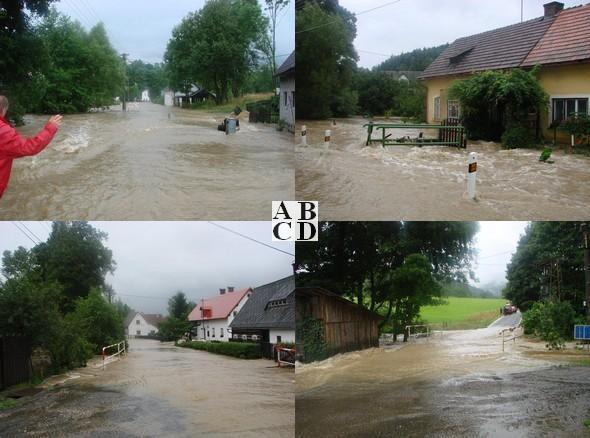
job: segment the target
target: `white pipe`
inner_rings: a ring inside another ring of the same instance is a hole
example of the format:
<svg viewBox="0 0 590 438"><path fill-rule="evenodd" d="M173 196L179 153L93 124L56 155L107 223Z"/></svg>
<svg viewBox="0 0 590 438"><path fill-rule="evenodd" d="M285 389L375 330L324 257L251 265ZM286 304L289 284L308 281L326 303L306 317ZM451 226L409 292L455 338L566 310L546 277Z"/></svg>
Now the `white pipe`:
<svg viewBox="0 0 590 438"><path fill-rule="evenodd" d="M477 164L477 153L473 152L469 154L468 166L467 189L469 199L476 200L476 186Z"/></svg>

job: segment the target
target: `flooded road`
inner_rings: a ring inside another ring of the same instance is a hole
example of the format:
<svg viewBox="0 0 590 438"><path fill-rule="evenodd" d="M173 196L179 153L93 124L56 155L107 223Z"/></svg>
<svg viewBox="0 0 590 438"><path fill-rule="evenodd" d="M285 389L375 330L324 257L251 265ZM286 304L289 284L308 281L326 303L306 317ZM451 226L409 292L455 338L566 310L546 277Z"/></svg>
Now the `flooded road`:
<svg viewBox="0 0 590 438"><path fill-rule="evenodd" d="M512 321L507 319L485 329L448 332L407 344L341 355L316 364L304 365L296 370L296 429L298 437L322 436L327 437L534 437L588 436L583 423L590 415L590 371L588 367L562 365L561 361L550 355L531 353L544 347L521 339L506 344L506 352L502 353L500 330L509 326Z"/></svg>
<svg viewBox="0 0 590 438"><path fill-rule="evenodd" d="M590 193L582 182L590 182L590 157L555 152L552 158L554 165L538 162L541 150L502 150L497 144L481 142L470 143L466 149L439 147L388 146L385 150L379 145L365 146L367 130L361 126L368 120L359 118L337 120L335 126L330 122L299 122L307 125L308 147L296 146L296 177L297 199L311 199L320 201L322 220L390 220L394 218L408 220L480 220L483 216L487 220L584 220L590 210ZM470 152L478 152L477 188L479 200L475 202L466 199L467 160ZM323 136L326 129L332 129L332 141L329 150L323 149ZM407 136L417 137L418 131L397 131L395 137Z"/></svg>
<svg viewBox="0 0 590 438"><path fill-rule="evenodd" d="M0 203L0 219L38 220L89 219L97 220L230 219L252 220L267 219L271 201L294 198L294 182L293 137L286 133L280 133L272 126L248 123L246 114L241 114L241 130L235 135L227 136L216 128L226 115L200 111L171 108L149 103L140 103L124 114L117 108L104 112L67 116L53 143L38 156L16 160L9 187ZM19 130L26 135L34 135L44 124L49 117L26 116L27 125Z"/></svg>
<svg viewBox="0 0 590 438"><path fill-rule="evenodd" d="M0 413L0 436L84 436L147 437L171 436L186 437L202 436L223 437L237 436L252 437L294 437L294 371L276 367L274 362L266 360L242 360L174 346L149 340L131 340L128 357L108 365L105 371L98 369L81 369L82 378L67 381L64 385L38 394L30 401L19 407Z"/></svg>

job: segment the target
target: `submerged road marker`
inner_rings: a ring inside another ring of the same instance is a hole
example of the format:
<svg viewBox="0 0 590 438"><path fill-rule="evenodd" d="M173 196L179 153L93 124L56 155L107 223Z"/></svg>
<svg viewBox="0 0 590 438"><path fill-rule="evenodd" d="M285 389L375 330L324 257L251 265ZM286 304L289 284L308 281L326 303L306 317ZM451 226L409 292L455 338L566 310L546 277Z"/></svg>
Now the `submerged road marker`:
<svg viewBox="0 0 590 438"><path fill-rule="evenodd" d="M476 198L476 186L477 164L477 153L473 152L469 154L468 166L467 189L468 195L470 199L475 200Z"/></svg>
<svg viewBox="0 0 590 438"><path fill-rule="evenodd" d="M324 146L325 148L329 148L330 147L331 135L331 130L327 130L325 131Z"/></svg>
<svg viewBox="0 0 590 438"><path fill-rule="evenodd" d="M303 125L301 129L301 145L306 146L307 146L307 129L306 125Z"/></svg>

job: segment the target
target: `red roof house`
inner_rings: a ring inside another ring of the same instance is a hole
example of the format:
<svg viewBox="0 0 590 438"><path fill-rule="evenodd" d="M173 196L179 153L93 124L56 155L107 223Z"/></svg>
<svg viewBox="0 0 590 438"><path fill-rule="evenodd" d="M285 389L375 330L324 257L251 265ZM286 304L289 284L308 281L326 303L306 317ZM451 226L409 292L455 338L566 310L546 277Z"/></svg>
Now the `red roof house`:
<svg viewBox="0 0 590 438"><path fill-rule="evenodd" d="M196 329L198 339L207 340L211 340L228 341L231 337L231 332L230 325L234 318L251 295L252 289L246 288L235 290L232 286L225 289L220 289L219 295L205 299L200 300L188 316L188 320L191 321Z"/></svg>

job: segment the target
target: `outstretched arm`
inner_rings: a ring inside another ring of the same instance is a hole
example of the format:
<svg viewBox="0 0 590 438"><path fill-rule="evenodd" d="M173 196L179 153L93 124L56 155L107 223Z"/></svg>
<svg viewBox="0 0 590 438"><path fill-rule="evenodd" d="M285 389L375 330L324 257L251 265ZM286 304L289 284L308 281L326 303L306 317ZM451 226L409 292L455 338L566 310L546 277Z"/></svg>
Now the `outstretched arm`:
<svg viewBox="0 0 590 438"><path fill-rule="evenodd" d="M53 116L41 131L36 136L29 138L24 138L13 128L6 125L3 130L0 130L0 157L9 158L16 158L36 155L44 149L50 143L62 122L62 116Z"/></svg>

